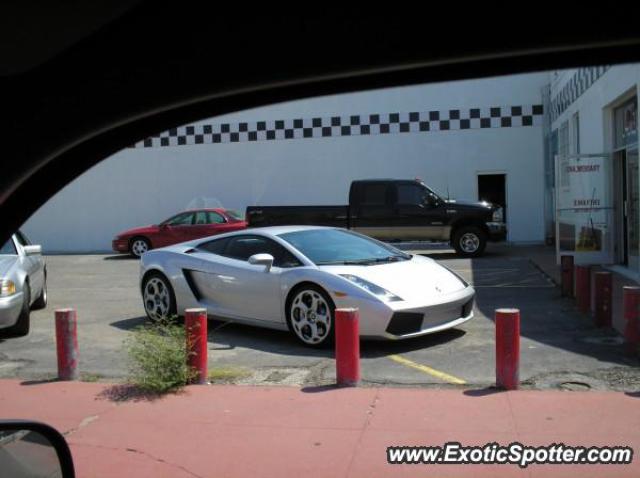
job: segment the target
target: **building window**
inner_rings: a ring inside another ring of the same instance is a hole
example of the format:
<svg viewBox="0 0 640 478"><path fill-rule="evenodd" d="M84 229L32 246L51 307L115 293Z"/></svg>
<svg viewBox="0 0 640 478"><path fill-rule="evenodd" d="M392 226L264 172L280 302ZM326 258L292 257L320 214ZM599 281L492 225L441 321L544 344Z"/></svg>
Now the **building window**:
<svg viewBox="0 0 640 478"><path fill-rule="evenodd" d="M577 155L580 154L580 130L579 115L577 111L572 117L571 134L571 154Z"/></svg>
<svg viewBox="0 0 640 478"><path fill-rule="evenodd" d="M569 128L568 121L564 121L561 125L559 129L558 138L558 154L560 158L560 166L562 170L568 165L568 161L567 157L569 154ZM569 187L569 177L566 173L561 176L561 187Z"/></svg>
<svg viewBox="0 0 640 478"><path fill-rule="evenodd" d="M637 97L633 98L614 110L614 148L620 148L634 144L638 141L637 116Z"/></svg>

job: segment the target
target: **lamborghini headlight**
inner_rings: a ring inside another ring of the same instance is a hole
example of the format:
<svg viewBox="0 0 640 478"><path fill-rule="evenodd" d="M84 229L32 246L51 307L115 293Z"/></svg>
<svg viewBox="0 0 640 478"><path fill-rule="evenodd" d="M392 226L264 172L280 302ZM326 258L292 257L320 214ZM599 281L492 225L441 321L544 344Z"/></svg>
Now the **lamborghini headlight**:
<svg viewBox="0 0 640 478"><path fill-rule="evenodd" d="M494 222L503 222L504 220L504 214L503 209L504 208L500 207L499 208L493 211L492 220Z"/></svg>
<svg viewBox="0 0 640 478"><path fill-rule="evenodd" d="M357 276L349 274L339 274L344 278L375 295L384 301L389 302L401 301L404 300L383 288L361 278Z"/></svg>
<svg viewBox="0 0 640 478"><path fill-rule="evenodd" d="M16 290L15 284L13 281L6 279L0 279L0 297L4 297L9 296L15 294Z"/></svg>

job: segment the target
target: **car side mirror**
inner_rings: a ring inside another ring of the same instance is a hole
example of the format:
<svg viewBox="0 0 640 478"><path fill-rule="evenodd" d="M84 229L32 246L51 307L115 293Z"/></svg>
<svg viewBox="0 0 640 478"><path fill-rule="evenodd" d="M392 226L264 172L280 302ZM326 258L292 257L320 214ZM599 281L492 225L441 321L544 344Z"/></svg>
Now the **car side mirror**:
<svg viewBox="0 0 640 478"><path fill-rule="evenodd" d="M253 265L265 265L265 272L269 272L272 266L274 261L274 257L272 255L264 253L256 254L249 257L248 262Z"/></svg>
<svg viewBox="0 0 640 478"><path fill-rule="evenodd" d="M69 447L64 438L56 429L44 423L20 420L1 420L0 425L0 468L4 476L10 476L14 478L29 478L37 476L68 478L74 478L75 474L73 462Z"/></svg>
<svg viewBox="0 0 640 478"><path fill-rule="evenodd" d="M23 249L26 256L42 255L42 247L39 245L26 245L28 246L23 246Z"/></svg>

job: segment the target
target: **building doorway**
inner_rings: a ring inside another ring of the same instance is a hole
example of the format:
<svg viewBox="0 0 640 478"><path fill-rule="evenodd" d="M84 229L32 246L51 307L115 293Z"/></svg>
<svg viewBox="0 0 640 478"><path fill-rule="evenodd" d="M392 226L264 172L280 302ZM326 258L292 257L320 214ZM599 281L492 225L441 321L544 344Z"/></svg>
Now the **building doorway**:
<svg viewBox="0 0 640 478"><path fill-rule="evenodd" d="M640 173L638 153L638 149L624 149L614 153L614 189L617 214L616 215L618 243L618 261L624 265L637 271L640 264L639 256L640 252L640 212L639 206L640 198Z"/></svg>
<svg viewBox="0 0 640 478"><path fill-rule="evenodd" d="M502 206L504 213L504 222L507 222L506 184L506 174L490 174L478 173L477 179L478 183L478 201L485 201Z"/></svg>
<svg viewBox="0 0 640 478"><path fill-rule="evenodd" d="M614 151L613 158L614 174L613 178L614 196L616 211L616 230L617 256L618 262L628 267L634 271L638 271L640 267L640 171L638 153L637 106L637 97L632 97L613 110L613 143Z"/></svg>

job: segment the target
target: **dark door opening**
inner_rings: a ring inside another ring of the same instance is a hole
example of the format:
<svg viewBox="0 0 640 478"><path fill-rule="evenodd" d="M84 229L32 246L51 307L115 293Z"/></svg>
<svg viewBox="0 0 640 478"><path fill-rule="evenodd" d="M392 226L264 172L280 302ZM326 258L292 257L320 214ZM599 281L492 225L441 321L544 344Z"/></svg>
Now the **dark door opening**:
<svg viewBox="0 0 640 478"><path fill-rule="evenodd" d="M622 264L626 266L629 262L628 251L628 243L627 239L628 233L627 202L627 171L626 152L623 150L618 153L618 163L619 173L617 177L617 185L616 190L619 191L620 217L620 222L622 226L621 235L621 241L622 247L621 251L622 255Z"/></svg>
<svg viewBox="0 0 640 478"><path fill-rule="evenodd" d="M502 206L504 211L504 221L507 222L506 186L506 174L478 174L478 200L485 201Z"/></svg>
<svg viewBox="0 0 640 478"><path fill-rule="evenodd" d="M637 151L627 149L614 153L614 188L617 207L617 236L621 248L618 252L618 256L623 265L630 267L634 270L638 268L639 260L639 250L638 241L640 226L638 208L640 186L638 180L639 163Z"/></svg>

